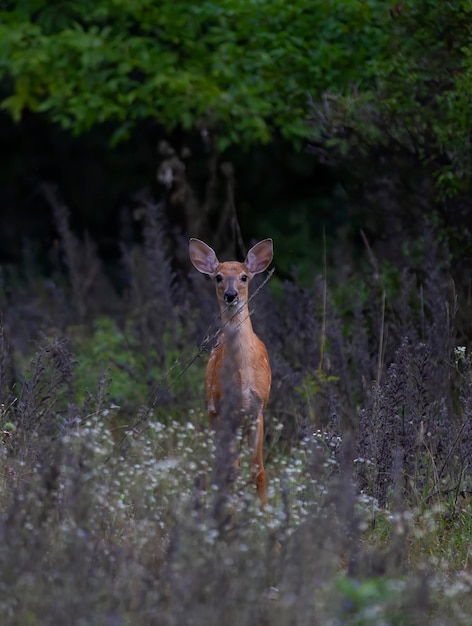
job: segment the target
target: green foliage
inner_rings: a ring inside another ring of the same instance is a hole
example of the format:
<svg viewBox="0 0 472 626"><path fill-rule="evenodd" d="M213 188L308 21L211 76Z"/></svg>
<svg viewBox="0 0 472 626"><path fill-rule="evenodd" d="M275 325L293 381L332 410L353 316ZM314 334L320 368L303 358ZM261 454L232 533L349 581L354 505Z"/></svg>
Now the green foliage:
<svg viewBox="0 0 472 626"><path fill-rule="evenodd" d="M310 423L316 424L319 420L318 419L316 405L317 396L322 395L328 390L329 386L338 382L340 377L326 374L323 370L319 368L312 374L307 374L303 379L301 386L295 387L295 391L305 400L307 415L310 419Z"/></svg>
<svg viewBox="0 0 472 626"><path fill-rule="evenodd" d="M195 366L184 380L180 375L189 355L179 353L169 334L163 336L164 354L160 355L152 348L144 350L133 333L131 322L121 330L113 319L105 317L95 319L93 334L87 335L80 327L73 332L73 346L77 357L76 376L76 391L77 401L82 402L87 395L95 389L97 381L106 371L109 379L108 394L113 402L129 410L149 403L160 388L169 388L171 393L178 394L185 391L197 398L201 395L201 384L203 373L201 367Z"/></svg>
<svg viewBox="0 0 472 626"><path fill-rule="evenodd" d="M220 149L232 144L266 143L275 133L296 142L306 135L305 123L307 92L317 99L324 90L341 90L351 82L362 83L367 62L377 48L380 31L371 26L377 14L384 12L383 2L339 0L333 4L321 1L299 0L293 3L235 0L221 0L217 2L167 1L156 3L145 0L106 0L96 3L84 0L51 6L50 2L8 3L0 13L0 76L4 97L1 106L18 120L26 109L48 114L55 122L78 133L110 120L115 128L114 141L123 138L135 123L144 119L152 119L169 130L179 126L185 129L207 128L218 132Z"/></svg>
<svg viewBox="0 0 472 626"><path fill-rule="evenodd" d="M95 388L96 382L104 372L108 372L110 381L108 391L113 402L120 404L124 401L133 405L145 402L148 391L149 376L159 377L160 373L156 370L146 371L146 355L132 349L133 340L128 332L120 330L111 318L100 318L94 321L94 333L89 337L81 335L75 346L78 364L76 370L76 383L78 400L82 402L87 392L92 392Z"/></svg>
<svg viewBox="0 0 472 626"><path fill-rule="evenodd" d="M403 623L403 615L398 602L405 591L404 586L398 579L376 578L367 578L362 581L345 576L340 576L337 581L337 588L343 598L343 605L350 616L349 623L353 625L365 626L378 624L379 614L383 615L384 619L388 619L387 623L399 624Z"/></svg>
<svg viewBox="0 0 472 626"><path fill-rule="evenodd" d="M471 139L470 126L472 82L472 32L470 26L472 7L468 0L440 3L430 0L410 0L393 4L390 11L386 10L378 26L384 30L386 36L377 38L378 46L369 60L371 84L356 85L348 94L332 93L330 104L320 115L330 118L328 134L324 124L314 123L314 133L318 140L322 137L326 147L335 148L343 155L350 153L354 155L378 153L408 156L434 173L439 191L443 198L469 188L471 166L470 155Z"/></svg>

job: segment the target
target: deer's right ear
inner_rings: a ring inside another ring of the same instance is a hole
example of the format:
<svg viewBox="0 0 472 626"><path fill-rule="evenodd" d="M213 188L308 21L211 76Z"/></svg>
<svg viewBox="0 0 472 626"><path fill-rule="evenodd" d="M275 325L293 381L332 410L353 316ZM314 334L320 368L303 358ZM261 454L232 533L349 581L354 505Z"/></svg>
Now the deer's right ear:
<svg viewBox="0 0 472 626"><path fill-rule="evenodd" d="M189 244L189 253L190 259L195 268L202 273L207 274L213 277L219 264L218 259L213 249L202 241L195 238L191 238Z"/></svg>

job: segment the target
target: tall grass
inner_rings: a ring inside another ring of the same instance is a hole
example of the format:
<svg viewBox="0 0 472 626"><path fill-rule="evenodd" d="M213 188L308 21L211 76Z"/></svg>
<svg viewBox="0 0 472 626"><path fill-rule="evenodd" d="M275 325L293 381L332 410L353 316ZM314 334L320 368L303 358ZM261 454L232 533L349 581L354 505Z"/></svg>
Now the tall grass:
<svg viewBox="0 0 472 626"><path fill-rule="evenodd" d="M361 274L332 288L321 280L304 289L294 281L281 284L275 296L267 286L254 299L253 325L268 346L273 370L273 388L267 416L266 461L269 507L261 513L252 483L246 444L238 423L227 432L228 440L215 440L208 428L203 396L204 357L199 342L215 340L218 317L210 284L173 265L162 215L153 205L145 204L143 247L123 248L124 292L114 292L97 258L91 266L79 258L83 245L69 229L65 209L56 209L64 259L53 279L6 277L2 297L3 321L0 345L0 564L0 623L11 625L214 625L470 624L472 608L470 562L471 526L470 483L472 382L470 352L458 345L449 269L431 237L421 267L408 275L389 267L382 279ZM241 450L241 466L236 470L232 450Z"/></svg>

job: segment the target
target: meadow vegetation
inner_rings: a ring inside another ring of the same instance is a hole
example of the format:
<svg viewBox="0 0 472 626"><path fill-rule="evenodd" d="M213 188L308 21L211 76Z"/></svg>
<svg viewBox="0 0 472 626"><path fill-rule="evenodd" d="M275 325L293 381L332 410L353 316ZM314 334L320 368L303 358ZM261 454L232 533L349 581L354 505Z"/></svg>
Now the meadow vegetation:
<svg viewBox="0 0 472 626"><path fill-rule="evenodd" d="M0 112L4 161L0 174L0 564L0 624L11 626L179 626L183 625L468 626L472 621L471 522L472 394L470 246L472 241L470 104L472 87L471 1L437 3L430 0L313 2L118 0L35 1L0 4ZM213 286L189 265L188 236L209 240L222 259L254 238L273 237L275 273L266 284L260 275L251 304L254 327L268 348L274 378L266 418L265 462L270 506L260 511L240 428L226 430L216 445L208 426L203 387L205 365L220 326ZM239 471L231 461L235 440L242 452Z"/></svg>
<svg viewBox="0 0 472 626"><path fill-rule="evenodd" d="M270 506L262 513L255 494L243 440L241 470L235 475L208 429L203 388L205 362L219 325L212 284L187 266L174 264L167 247L168 229L161 207L145 203L143 244L122 248L121 291L116 289L89 241L79 241L69 228L67 208L55 207L59 240L54 273L47 280L34 274L26 260L20 272L5 267L1 286L2 322L0 353L1 428L0 465L0 621L9 625L175 625L190 624L287 625L469 624L472 607L470 471L472 399L471 358L461 341L463 325L446 252L426 226L415 266L375 263L346 277L335 263L309 287L272 277L251 302L255 329L268 346L273 372L271 401L267 411L266 466Z"/></svg>

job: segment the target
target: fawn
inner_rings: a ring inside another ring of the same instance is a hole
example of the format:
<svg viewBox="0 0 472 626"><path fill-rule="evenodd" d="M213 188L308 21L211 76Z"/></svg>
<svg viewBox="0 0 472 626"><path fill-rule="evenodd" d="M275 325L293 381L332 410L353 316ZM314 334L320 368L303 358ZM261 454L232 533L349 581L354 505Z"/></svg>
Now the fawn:
<svg viewBox="0 0 472 626"><path fill-rule="evenodd" d="M252 478L256 485L257 492L263 506L267 504L265 473L263 461L264 418L263 414L268 401L271 383L271 370L266 347L253 331L248 304L248 287L253 276L266 270L273 258L273 244L271 239L266 239L258 243L250 249L243 263L232 261L221 263L212 248L199 239L191 238L189 245L189 254L194 267L200 272L208 275L214 280L223 326L218 342L211 353L206 371L206 393L210 425L215 429L219 428L225 400L225 389L229 402L233 402L235 397L240 406L232 407L249 418L250 422L249 446L250 444Z"/></svg>

